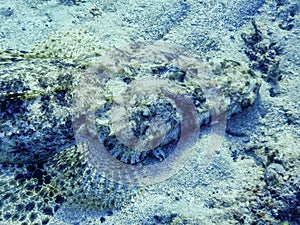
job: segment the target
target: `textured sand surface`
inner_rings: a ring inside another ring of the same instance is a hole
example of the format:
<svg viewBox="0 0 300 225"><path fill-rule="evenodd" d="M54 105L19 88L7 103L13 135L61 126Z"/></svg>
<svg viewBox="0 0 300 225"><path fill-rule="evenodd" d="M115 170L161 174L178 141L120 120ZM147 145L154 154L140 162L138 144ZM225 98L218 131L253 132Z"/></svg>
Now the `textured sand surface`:
<svg viewBox="0 0 300 225"><path fill-rule="evenodd" d="M138 225L161 224L187 225L196 224L208 225L213 224L300 224L300 83L299 69L300 65L300 3L296 0L237 1L155 0L142 3L134 0L113 2L108 0L99 1L59 0L8 1L0 0L0 52L9 49L30 51L37 44L56 32L81 29L87 30L92 33L96 44L106 49L123 46L137 41L152 40L159 40L184 46L207 63L216 63L225 59L245 63L259 76L261 83L258 97L254 103L240 112L228 118L226 131L222 137L210 133L208 128L203 128L201 137L194 147L195 151L183 170L166 181L145 188L122 207L104 211L86 209L83 203L81 208L64 205L48 220L48 224L106 224L113 225L134 224ZM5 175L1 167L0 188L7 187ZM69 49L62 47L55 57L66 57ZM88 55L98 51L89 47L78 49L78 53L85 51ZM217 151L206 153L212 142L216 143ZM0 205L3 217L6 208ZM0 141L0 152L5 149ZM1 192L2 201L6 203ZM0 223L7 224L4 219ZM71 41L66 38L65 42Z"/></svg>

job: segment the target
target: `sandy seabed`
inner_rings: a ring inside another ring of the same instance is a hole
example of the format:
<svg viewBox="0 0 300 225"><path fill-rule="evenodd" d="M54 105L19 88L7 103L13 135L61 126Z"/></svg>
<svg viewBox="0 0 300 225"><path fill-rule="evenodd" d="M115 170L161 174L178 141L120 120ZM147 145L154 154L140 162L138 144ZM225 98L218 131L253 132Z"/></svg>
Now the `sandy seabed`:
<svg viewBox="0 0 300 225"><path fill-rule="evenodd" d="M228 118L226 130L218 148L211 156L210 163L204 168L200 167L208 156L204 153L210 141L209 132L204 129L202 137L194 146L195 152L183 170L162 183L155 184L146 188L129 202L123 206L106 210L85 210L83 205L80 209L64 205L53 215L49 217L48 224L106 224L113 225L134 224L138 225L161 224L202 224L206 225L215 224L270 224L295 225L300 224L300 82L299 70L300 66L300 2L291 0L261 0L251 1L239 0L230 2L225 0L212 1L182 0L154 0L143 3L134 0L126 1L93 0L89 1L69 0L58 0L8 1L0 0L0 52L8 49L30 51L36 44L57 32L79 29L84 29L90 31L104 49L110 49L141 41L154 41L159 40L183 46L209 63L212 59L226 59L247 64L261 79L260 89L255 101L240 112ZM22 224L22 222L8 222L2 217L0 224ZM0 205L3 217L7 205ZM0 151L7 151L0 146Z"/></svg>

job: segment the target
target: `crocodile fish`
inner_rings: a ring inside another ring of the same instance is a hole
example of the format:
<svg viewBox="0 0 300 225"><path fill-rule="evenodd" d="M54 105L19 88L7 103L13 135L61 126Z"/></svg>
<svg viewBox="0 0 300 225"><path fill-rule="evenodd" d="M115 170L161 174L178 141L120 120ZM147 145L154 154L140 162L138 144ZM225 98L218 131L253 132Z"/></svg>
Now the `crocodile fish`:
<svg viewBox="0 0 300 225"><path fill-rule="evenodd" d="M219 117L226 118L253 103L259 88L259 78L242 62L223 60L219 63L204 64L196 55L179 46L161 41L149 43L138 43L118 48L105 49L97 38L82 29L54 34L38 44L31 51L24 51L8 49L0 52L0 136L0 224L48 224L62 204L86 209L101 210L115 208L129 202L139 191L141 186L163 181L177 172L191 153L191 146L199 137L199 129L200 125L219 124Z"/></svg>

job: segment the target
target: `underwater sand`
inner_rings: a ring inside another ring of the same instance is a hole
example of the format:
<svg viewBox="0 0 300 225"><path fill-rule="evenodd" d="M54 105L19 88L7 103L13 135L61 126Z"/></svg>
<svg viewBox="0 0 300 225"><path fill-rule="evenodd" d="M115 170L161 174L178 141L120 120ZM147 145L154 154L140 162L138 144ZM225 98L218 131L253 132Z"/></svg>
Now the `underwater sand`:
<svg viewBox="0 0 300 225"><path fill-rule="evenodd" d="M8 1L0 0L0 52L9 49L30 51L36 44L56 32L72 30L83 28L90 31L104 49L109 49L126 45L138 41L152 41L159 40L184 46L205 61L212 59L225 59L246 62L261 78L260 90L254 103L228 118L225 131L216 150L208 158L206 151L213 135L203 127L203 134L194 146L195 152L181 171L163 182L148 186L128 202L120 207L104 210L77 208L62 204L58 211L50 217L47 224L83 225L96 224L120 225L129 224L143 225L158 224L196 225L225 224L270 224L295 225L300 224L300 79L299 73L300 63L300 3L296 0L257 0L253 1L239 0L235 1L157 0L143 2L132 0L127 1L91 0L82 1L76 0L58 0ZM0 207L2 214L0 224L23 224L17 221L13 223L3 217L6 205ZM0 191L5 191L3 183L6 178L1 177ZM0 153L6 151L1 142ZM255 40L257 34L262 40Z"/></svg>

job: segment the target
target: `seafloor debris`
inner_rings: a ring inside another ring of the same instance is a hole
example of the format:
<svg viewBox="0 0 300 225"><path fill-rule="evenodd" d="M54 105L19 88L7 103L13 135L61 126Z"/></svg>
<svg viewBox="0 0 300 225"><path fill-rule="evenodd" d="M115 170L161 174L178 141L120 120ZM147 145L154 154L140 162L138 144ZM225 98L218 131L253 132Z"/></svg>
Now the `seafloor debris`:
<svg viewBox="0 0 300 225"><path fill-rule="evenodd" d="M242 37L247 47L248 48L244 51L249 58L252 63L252 68L261 72L262 72L262 76L265 80L271 84L270 93L271 96L274 96L280 93L278 82L281 79L282 73L279 68L280 60L278 56L282 53L282 48L280 44L265 37L266 35L262 32L254 20L252 22L254 29L254 33L249 34L243 33Z"/></svg>

